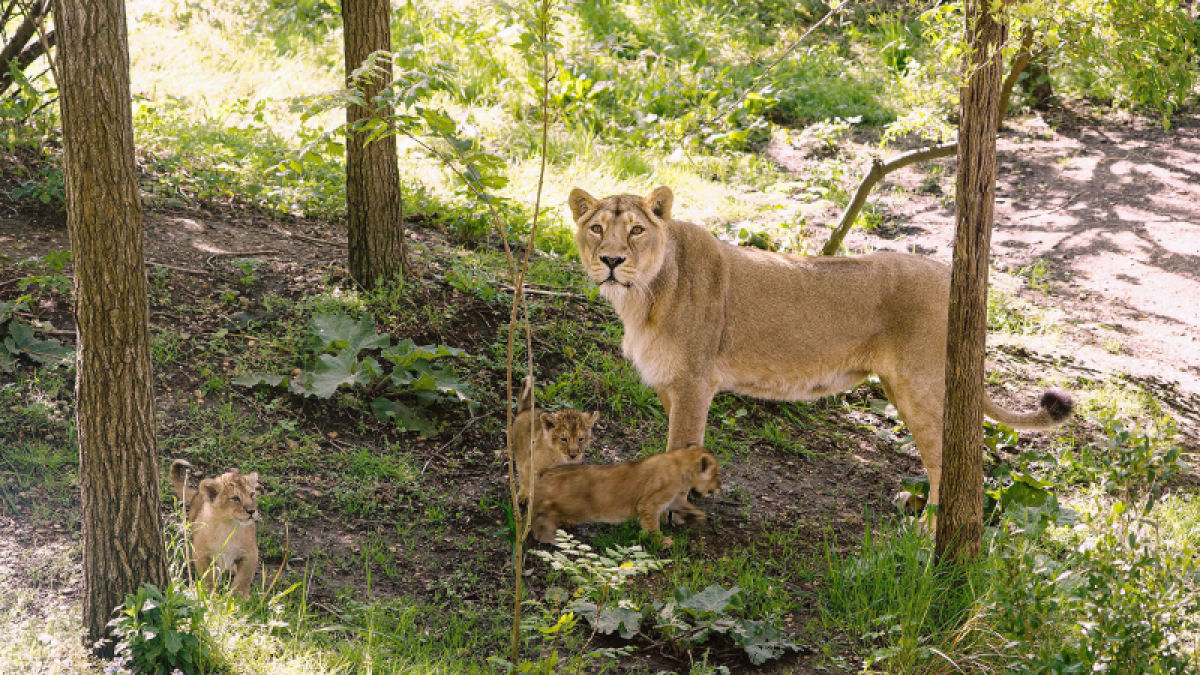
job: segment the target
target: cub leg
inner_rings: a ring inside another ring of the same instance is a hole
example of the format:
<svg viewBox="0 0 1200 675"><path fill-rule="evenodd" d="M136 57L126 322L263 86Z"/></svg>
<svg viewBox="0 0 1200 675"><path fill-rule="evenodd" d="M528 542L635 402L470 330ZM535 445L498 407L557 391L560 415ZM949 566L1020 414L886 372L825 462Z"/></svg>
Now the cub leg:
<svg viewBox="0 0 1200 675"><path fill-rule="evenodd" d="M258 565L258 553L253 551L239 559L235 564L235 573L233 581L233 587L239 592L243 599L249 599L250 595L249 590Z"/></svg>
<svg viewBox="0 0 1200 675"><path fill-rule="evenodd" d="M648 533L664 547L669 547L673 545L673 540L669 537L661 536L660 522L665 507L656 504L642 503L637 506L638 519L641 526L642 530Z"/></svg>
<svg viewBox="0 0 1200 675"><path fill-rule="evenodd" d="M555 519L545 514L538 514L535 515L532 527L532 532L536 540L542 543L552 543L555 539L558 527Z"/></svg>
<svg viewBox="0 0 1200 675"><path fill-rule="evenodd" d="M199 576L199 580L204 587L211 590L214 586L215 578L218 572L213 566L213 557L196 553L195 564L197 573Z"/></svg>

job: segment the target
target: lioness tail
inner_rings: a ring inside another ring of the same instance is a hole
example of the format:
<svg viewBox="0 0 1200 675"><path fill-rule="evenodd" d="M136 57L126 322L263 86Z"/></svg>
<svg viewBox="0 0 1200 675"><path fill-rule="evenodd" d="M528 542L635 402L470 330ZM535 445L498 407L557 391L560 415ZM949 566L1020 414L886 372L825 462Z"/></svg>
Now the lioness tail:
<svg viewBox="0 0 1200 675"><path fill-rule="evenodd" d="M1043 393L1039 402L1038 411L1029 413L1020 413L1004 409L991 400L990 396L985 396L984 412L987 417L1018 430L1029 430L1034 431L1050 429L1059 426L1071 415L1074 405L1073 399L1069 392L1058 388L1050 388Z"/></svg>

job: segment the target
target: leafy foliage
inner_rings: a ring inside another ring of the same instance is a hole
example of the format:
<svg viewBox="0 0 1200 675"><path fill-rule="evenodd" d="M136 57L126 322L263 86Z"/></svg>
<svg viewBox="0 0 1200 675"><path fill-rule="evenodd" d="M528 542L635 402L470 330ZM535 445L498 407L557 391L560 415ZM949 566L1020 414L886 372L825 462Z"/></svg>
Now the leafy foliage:
<svg viewBox="0 0 1200 675"><path fill-rule="evenodd" d="M407 338L392 345L390 336L376 331L374 318L367 314L357 319L342 313L323 313L312 316L306 349L309 353L306 365L287 374L254 373L235 378L231 383L241 386L286 387L291 393L308 398L329 399L341 388L362 388L372 393L390 388L392 396L377 396L372 403L372 408L379 420L392 421L403 431L413 431L427 437L437 435L437 425L424 413L427 407L444 400L470 401L470 387L458 377L451 366L433 362L450 357L460 357L466 354L462 350L444 345L419 346ZM407 398L411 403L396 400L396 396Z"/></svg>
<svg viewBox="0 0 1200 675"><path fill-rule="evenodd" d="M205 607L171 583L164 591L146 582L134 593L127 596L116 617L108 624L119 641L116 647L117 660L123 665L128 665L133 672L163 675L174 672L194 673L224 671L224 667L214 650L213 639L204 625Z"/></svg>
<svg viewBox="0 0 1200 675"><path fill-rule="evenodd" d="M778 628L766 622L741 617L741 589L736 586L726 589L714 584L698 592L682 587L676 589L672 600L642 608L618 593L630 578L661 568L664 562L651 557L638 546L607 548L603 554L595 553L589 545L579 543L567 533L560 531L555 544L559 551L531 551L558 572L567 575L578 587L557 622L546 632L556 634L583 618L596 633L632 640L642 634L643 627L681 652L705 643L717 636L724 636L746 652L748 658L757 665L781 656L786 650L799 650L798 646L784 639Z"/></svg>
<svg viewBox="0 0 1200 675"><path fill-rule="evenodd" d="M24 308L24 302L19 300L12 302L0 302L0 373L13 373L19 358L23 358L38 364L51 367L68 366L74 363L74 349L54 339L43 340L36 337L32 326L16 317L16 313Z"/></svg>

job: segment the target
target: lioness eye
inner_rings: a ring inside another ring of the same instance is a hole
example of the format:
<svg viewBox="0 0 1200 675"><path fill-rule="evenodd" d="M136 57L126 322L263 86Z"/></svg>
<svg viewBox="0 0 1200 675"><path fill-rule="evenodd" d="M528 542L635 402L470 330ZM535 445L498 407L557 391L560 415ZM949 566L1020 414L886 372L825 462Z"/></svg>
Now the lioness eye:
<svg viewBox="0 0 1200 675"><path fill-rule="evenodd" d="M640 226L634 226L630 231L631 235L638 235L644 232L645 228L639 225Z"/></svg>
<svg viewBox="0 0 1200 675"><path fill-rule="evenodd" d="M597 234L601 234L602 232L602 227L598 224L594 224L590 227L591 231Z"/></svg>

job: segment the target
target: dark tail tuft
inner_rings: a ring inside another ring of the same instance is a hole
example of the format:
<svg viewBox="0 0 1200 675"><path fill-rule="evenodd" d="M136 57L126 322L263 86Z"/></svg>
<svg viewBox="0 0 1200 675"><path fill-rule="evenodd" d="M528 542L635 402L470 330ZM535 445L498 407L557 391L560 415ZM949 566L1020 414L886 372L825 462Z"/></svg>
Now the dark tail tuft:
<svg viewBox="0 0 1200 675"><path fill-rule="evenodd" d="M1069 417L1073 410L1074 406L1074 402L1070 393L1062 389L1056 388L1051 388L1044 393L1040 400L1040 405L1055 422L1060 422Z"/></svg>
<svg viewBox="0 0 1200 675"><path fill-rule="evenodd" d="M533 408L534 404L533 380L531 376L527 376L524 380L523 388L519 397L517 414Z"/></svg>

